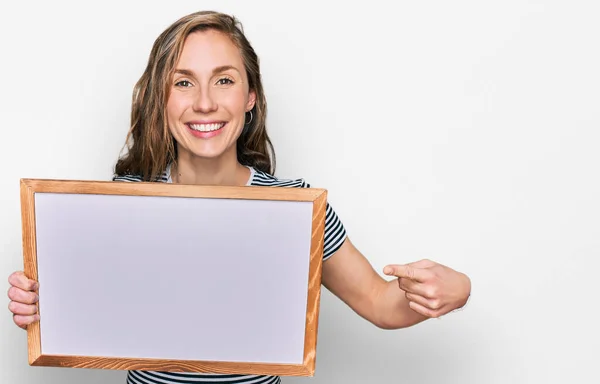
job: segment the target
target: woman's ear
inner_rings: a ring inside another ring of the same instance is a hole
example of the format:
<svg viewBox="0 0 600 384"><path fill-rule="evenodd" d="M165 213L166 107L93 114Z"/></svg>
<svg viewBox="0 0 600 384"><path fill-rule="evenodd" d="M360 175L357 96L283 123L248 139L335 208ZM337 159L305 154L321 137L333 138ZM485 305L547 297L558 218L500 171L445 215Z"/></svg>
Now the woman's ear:
<svg viewBox="0 0 600 384"><path fill-rule="evenodd" d="M249 93L249 97L246 109L247 112L254 108L256 100L256 93L254 90L250 90Z"/></svg>

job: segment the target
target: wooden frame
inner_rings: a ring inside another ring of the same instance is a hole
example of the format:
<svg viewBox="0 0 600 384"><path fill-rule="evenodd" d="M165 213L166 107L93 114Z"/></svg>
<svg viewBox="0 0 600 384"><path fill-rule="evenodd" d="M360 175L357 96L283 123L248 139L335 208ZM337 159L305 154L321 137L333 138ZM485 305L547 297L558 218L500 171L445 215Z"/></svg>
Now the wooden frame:
<svg viewBox="0 0 600 384"><path fill-rule="evenodd" d="M64 180L21 179L20 189L21 201L24 271L29 278L38 281L38 245L36 231L36 194L113 195L126 196L181 197L187 198L261 200L308 202L312 203L312 230L310 242L309 276L306 276L307 301L305 323L303 362L296 364L255 362L249 361L196 360L183 359L123 356L115 357L44 353L41 332L44 326L44 313L40 312L40 321L30 325L27 330L29 364L33 366L47 366L102 369L137 370L234 374L265 374L285 376L314 376L315 364L324 236L327 191L323 189L250 186L240 187L182 185L178 184L139 182L84 181ZM40 303L45 298L41 294Z"/></svg>

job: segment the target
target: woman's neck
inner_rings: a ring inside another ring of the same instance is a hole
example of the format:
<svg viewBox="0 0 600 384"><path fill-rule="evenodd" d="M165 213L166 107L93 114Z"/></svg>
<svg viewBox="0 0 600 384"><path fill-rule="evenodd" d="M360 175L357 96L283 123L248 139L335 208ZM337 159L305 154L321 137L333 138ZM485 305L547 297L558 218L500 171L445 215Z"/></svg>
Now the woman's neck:
<svg viewBox="0 0 600 384"><path fill-rule="evenodd" d="M251 173L248 167L242 165L237 160L224 162L217 159L210 159L192 158L184 155L178 157L177 163L172 165L170 171L172 182L182 184L207 185L241 186L246 185L250 177Z"/></svg>

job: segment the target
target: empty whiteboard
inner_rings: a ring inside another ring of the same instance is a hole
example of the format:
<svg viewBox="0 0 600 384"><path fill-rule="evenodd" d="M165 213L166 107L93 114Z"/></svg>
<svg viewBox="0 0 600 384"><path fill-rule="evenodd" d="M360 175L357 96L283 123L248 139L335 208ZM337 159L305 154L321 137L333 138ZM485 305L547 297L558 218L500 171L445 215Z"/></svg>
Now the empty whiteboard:
<svg viewBox="0 0 600 384"><path fill-rule="evenodd" d="M306 333L314 207L313 201L304 201L111 194L35 192L34 196L37 278L39 282L40 340L41 355L215 362L302 365L305 361Z"/></svg>

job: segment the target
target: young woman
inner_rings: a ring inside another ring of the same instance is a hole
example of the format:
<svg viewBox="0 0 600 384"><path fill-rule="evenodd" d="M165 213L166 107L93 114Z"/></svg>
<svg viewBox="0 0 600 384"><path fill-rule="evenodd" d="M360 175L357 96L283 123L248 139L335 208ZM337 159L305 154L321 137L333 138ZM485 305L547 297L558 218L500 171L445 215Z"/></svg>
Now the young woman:
<svg viewBox="0 0 600 384"><path fill-rule="evenodd" d="M309 187L303 179L279 179L274 176L274 153L266 128L266 104L257 55L242 32L240 24L231 16L213 12L198 12L179 19L160 35L153 46L147 67L133 92L131 127L128 137L128 151L116 164L114 181L128 182L147 181L193 184L234 185L257 185L279 187ZM376 326L385 329L397 329L411 326L427 319L439 317L465 305L470 293L470 279L464 274L429 260L422 260L406 265L388 265L383 272L394 279L386 281L371 266L364 256L354 247L334 210L327 205L322 284L360 315ZM278 383L280 377L249 375L218 375L131 371L128 375L128 384L159 383ZM38 285L19 271L9 276L10 288L8 294L15 324L24 329L39 318L36 311Z"/></svg>

